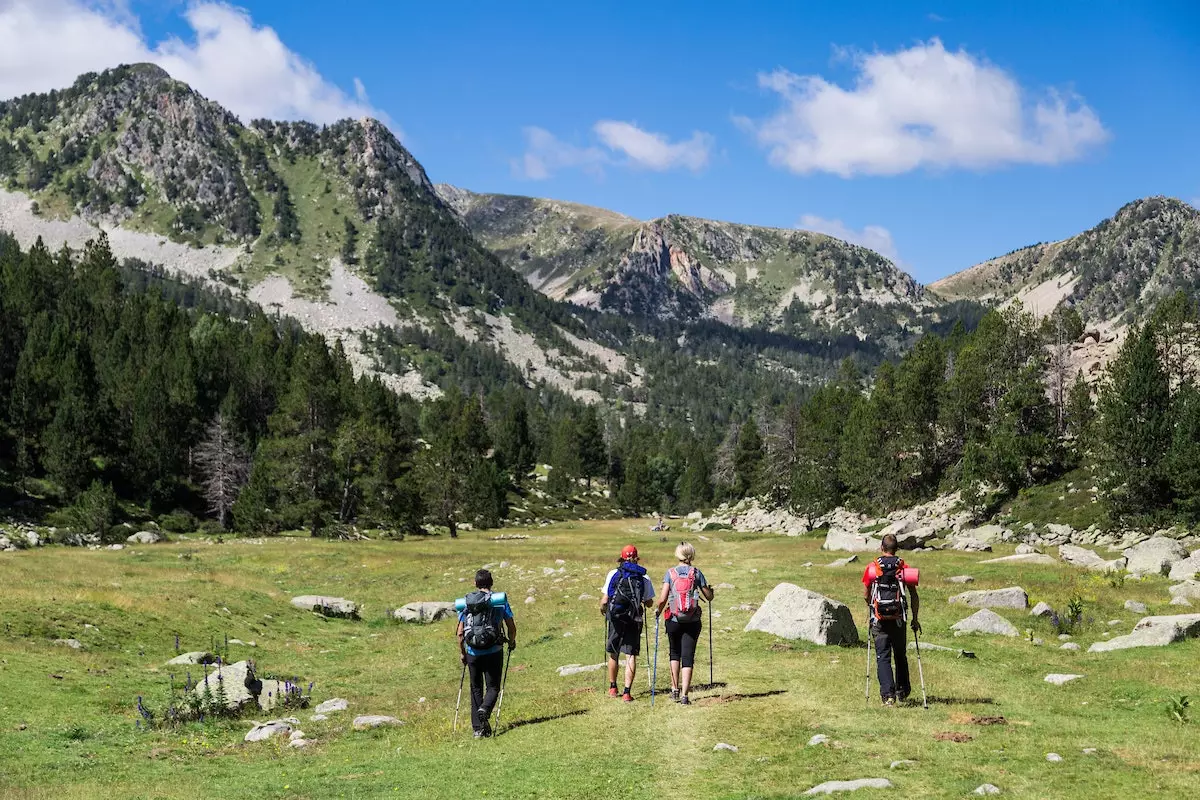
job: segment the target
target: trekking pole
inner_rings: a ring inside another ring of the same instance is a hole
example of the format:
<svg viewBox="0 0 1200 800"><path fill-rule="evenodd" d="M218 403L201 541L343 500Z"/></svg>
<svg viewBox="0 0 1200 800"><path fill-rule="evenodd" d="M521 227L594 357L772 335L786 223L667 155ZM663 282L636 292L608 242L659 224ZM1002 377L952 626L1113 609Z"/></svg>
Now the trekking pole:
<svg viewBox="0 0 1200 800"><path fill-rule="evenodd" d="M868 623L866 655L865 686L865 703L869 708L870 690L870 674L871 646L872 640L871 636L869 623Z"/></svg>
<svg viewBox="0 0 1200 800"><path fill-rule="evenodd" d="M919 675L921 684L923 699L923 708L928 709L928 702L923 674L923 668L921 658L921 650L919 642L919 633L914 629L914 641L918 664Z"/></svg>
<svg viewBox="0 0 1200 800"><path fill-rule="evenodd" d="M708 633L708 644L710 667L710 682L709 689L713 688L714 683L713 634L712 611L712 600L708 601L709 620Z"/></svg>
<svg viewBox="0 0 1200 800"><path fill-rule="evenodd" d="M463 689L467 668L465 660L462 667L462 674L460 678L460 685L456 702L454 719L452 729L453 733L457 731L457 725Z"/></svg>
<svg viewBox="0 0 1200 800"><path fill-rule="evenodd" d="M649 629L647 624L643 620L644 639L645 643L647 660L646 671L648 682L648 687L653 697L654 687L651 663L651 656L649 644Z"/></svg>
<svg viewBox="0 0 1200 800"><path fill-rule="evenodd" d="M492 731L492 738L494 738L500 726L501 715L500 715L509 665L511 661L511 654L512 650L508 648L505 659L505 665L500 688L496 709L496 724Z"/></svg>
<svg viewBox="0 0 1200 800"><path fill-rule="evenodd" d="M656 615L654 655L652 671L651 686L651 708L654 704L656 683L657 659L659 642L659 617Z"/></svg>

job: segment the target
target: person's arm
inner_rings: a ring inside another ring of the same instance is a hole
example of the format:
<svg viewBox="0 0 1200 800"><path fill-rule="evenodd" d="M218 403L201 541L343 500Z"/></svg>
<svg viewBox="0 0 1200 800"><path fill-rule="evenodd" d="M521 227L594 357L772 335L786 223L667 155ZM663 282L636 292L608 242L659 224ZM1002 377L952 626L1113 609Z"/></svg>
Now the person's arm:
<svg viewBox="0 0 1200 800"><path fill-rule="evenodd" d="M668 602L670 589L670 583L664 580L660 594L657 601L656 616L661 615Z"/></svg>
<svg viewBox="0 0 1200 800"><path fill-rule="evenodd" d="M467 660L467 655L465 647L464 635L464 622L460 619L457 629L457 636L460 652L461 661L465 664Z"/></svg>
<svg viewBox="0 0 1200 800"><path fill-rule="evenodd" d="M714 590L707 580L703 573L698 571L700 575L702 584L700 588L700 593L704 598L706 600L710 602L713 600L715 594Z"/></svg>
<svg viewBox="0 0 1200 800"><path fill-rule="evenodd" d="M599 604L599 609L602 616L606 616L608 603L609 600L608 591L612 578L610 576L605 582L601 590L601 594Z"/></svg>
<svg viewBox="0 0 1200 800"><path fill-rule="evenodd" d="M653 607L655 603L655 599L652 580L647 576L643 576L644 585L643 589L645 598L644 601L644 605L647 609Z"/></svg>
<svg viewBox="0 0 1200 800"><path fill-rule="evenodd" d="M916 587L912 585L909 589L911 600L912 619L911 626L913 631L917 633L921 632L921 626L918 620L919 610L919 595Z"/></svg>
<svg viewBox="0 0 1200 800"><path fill-rule="evenodd" d="M508 648L510 651L516 648L517 636L517 630L513 616L510 613L505 619L507 630L508 644Z"/></svg>

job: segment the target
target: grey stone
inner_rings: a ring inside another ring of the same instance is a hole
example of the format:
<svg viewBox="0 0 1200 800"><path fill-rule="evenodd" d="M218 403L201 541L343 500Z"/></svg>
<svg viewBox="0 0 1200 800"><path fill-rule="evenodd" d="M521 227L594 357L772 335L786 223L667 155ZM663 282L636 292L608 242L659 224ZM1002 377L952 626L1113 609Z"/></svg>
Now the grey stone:
<svg viewBox="0 0 1200 800"><path fill-rule="evenodd" d="M718 742L713 749L714 752L721 751L725 751L735 753L739 752L738 747L724 742Z"/></svg>
<svg viewBox="0 0 1200 800"><path fill-rule="evenodd" d="M352 601L343 598L313 595L293 597L290 604L299 609L315 612L327 617L358 618L358 605Z"/></svg>
<svg viewBox="0 0 1200 800"><path fill-rule="evenodd" d="M766 597L747 625L745 631L760 631L791 640L799 639L823 645L857 644L858 632L849 608L837 601L788 583L779 583Z"/></svg>
<svg viewBox="0 0 1200 800"><path fill-rule="evenodd" d="M1160 536L1155 536L1124 551L1124 554L1128 561L1126 567L1129 572L1139 574L1169 574L1172 565L1189 557L1189 553L1181 543L1175 540Z"/></svg>
<svg viewBox="0 0 1200 800"><path fill-rule="evenodd" d="M1071 681L1085 677L1083 675L1075 674L1052 673L1045 676L1044 681L1057 686L1061 686Z"/></svg>
<svg viewBox="0 0 1200 800"><path fill-rule="evenodd" d="M82 649L83 647L82 643L78 640L74 638L63 638L53 640L55 644L66 646L76 650Z"/></svg>
<svg viewBox="0 0 1200 800"><path fill-rule="evenodd" d="M312 740L300 737L302 738L293 738L289 740L288 747L296 749L303 749L309 746L312 742Z"/></svg>
<svg viewBox="0 0 1200 800"><path fill-rule="evenodd" d="M964 536L989 544L1012 541L1013 537L1012 531L999 525L991 524L963 531Z"/></svg>
<svg viewBox="0 0 1200 800"><path fill-rule="evenodd" d="M327 714L348 709L348 701L342 698L332 698L321 703L315 707L314 711L316 714L327 715Z"/></svg>
<svg viewBox="0 0 1200 800"><path fill-rule="evenodd" d="M558 674L562 677L589 672L599 671L606 666L603 662L598 664L588 665L571 664L557 667Z"/></svg>
<svg viewBox="0 0 1200 800"><path fill-rule="evenodd" d="M1049 753L1045 756L1047 761L1057 763L1063 760L1059 754L1055 753Z"/></svg>
<svg viewBox="0 0 1200 800"><path fill-rule="evenodd" d="M1188 558L1176 562L1171 565L1168 576L1170 580L1174 581L1191 580L1200 572L1200 552L1191 554Z"/></svg>
<svg viewBox="0 0 1200 800"><path fill-rule="evenodd" d="M1055 537L1062 538L1068 541L1074 536L1076 532L1069 524L1049 523L1045 526L1048 533Z"/></svg>
<svg viewBox="0 0 1200 800"><path fill-rule="evenodd" d="M1024 609L1028 607L1028 597L1026 591L1016 586L992 590L976 590L964 592L949 598L950 604L960 604L975 608L1001 608Z"/></svg>
<svg viewBox="0 0 1200 800"><path fill-rule="evenodd" d="M1133 600L1127 600L1124 604L1125 610L1135 613L1143 615L1147 613L1147 606L1141 602Z"/></svg>
<svg viewBox="0 0 1200 800"><path fill-rule="evenodd" d="M1114 560L1106 560L1093 551L1085 548L1069 544L1064 544L1059 547L1059 555L1062 560L1072 565L1085 568L1091 571L1103 572L1118 571L1126 567L1126 559L1122 557Z"/></svg>
<svg viewBox="0 0 1200 800"><path fill-rule="evenodd" d="M1081 646L1077 643L1073 642L1067 642L1062 644L1059 649L1064 650L1073 651L1077 651L1081 650Z"/></svg>
<svg viewBox="0 0 1200 800"><path fill-rule="evenodd" d="M828 567L839 567L846 566L857 561L859 556L855 555L852 555L841 559L838 559L826 565Z"/></svg>
<svg viewBox="0 0 1200 800"><path fill-rule="evenodd" d="M1043 565L1052 566L1057 565L1057 561L1052 557L1048 555L1040 553L1027 553L1023 554L1018 554L982 561L981 564L1010 564Z"/></svg>
<svg viewBox="0 0 1200 800"><path fill-rule="evenodd" d="M922 641L918 648L923 652L929 652L933 651L954 653L961 658L975 658L974 652L958 648L953 648ZM916 640L908 643L907 650L914 650L918 649Z"/></svg>
<svg viewBox="0 0 1200 800"><path fill-rule="evenodd" d="M393 611L393 617L402 622L426 624L437 622L444 619L455 617L455 605L451 602L422 601L409 603Z"/></svg>
<svg viewBox="0 0 1200 800"><path fill-rule="evenodd" d="M960 575L947 578L948 582L959 584L965 584L974 582L974 577L967 575Z"/></svg>
<svg viewBox="0 0 1200 800"><path fill-rule="evenodd" d="M1172 598L1169 604L1176 606L1185 606L1190 607L1192 604L1188 597L1181 595L1172 597Z"/></svg>
<svg viewBox="0 0 1200 800"><path fill-rule="evenodd" d="M394 726L401 725L404 723L395 717L383 715L363 715L355 718L351 726L356 730L366 730L383 726Z"/></svg>
<svg viewBox="0 0 1200 800"><path fill-rule="evenodd" d="M1064 633L1059 635L1058 638L1061 641L1070 641L1073 637L1069 634Z"/></svg>
<svg viewBox="0 0 1200 800"><path fill-rule="evenodd" d="M853 791L864 789L883 789L892 788L893 784L889 780L881 778L871 778L846 781L828 781L815 786L803 793L808 796L832 794L836 792Z"/></svg>
<svg viewBox="0 0 1200 800"><path fill-rule="evenodd" d="M892 761L888 769L906 769L917 765L917 761L906 759Z"/></svg>
<svg viewBox="0 0 1200 800"><path fill-rule="evenodd" d="M1200 581L1189 580L1169 587L1169 592L1173 598L1184 598L1190 600L1200 600Z"/></svg>
<svg viewBox="0 0 1200 800"><path fill-rule="evenodd" d="M1047 603L1043 601L1036 604L1030 612L1030 616L1043 617L1048 617L1054 614L1053 608Z"/></svg>
<svg viewBox="0 0 1200 800"><path fill-rule="evenodd" d="M210 696L215 700L220 690L224 691L227 707L237 709L255 702L260 696L265 702L267 698L267 690L260 687L256 680L252 666L247 660L221 666L208 672L207 676L198 682L193 691L198 697ZM250 688L260 688L258 697L251 693Z"/></svg>
<svg viewBox="0 0 1200 800"><path fill-rule="evenodd" d="M325 721L329 718L327 715L318 713L310 716L310 721Z"/></svg>
<svg viewBox="0 0 1200 800"><path fill-rule="evenodd" d="M897 534L897 544L900 549L913 550L924 546L929 542L937 537L937 531L931 527L919 527L908 530L902 534ZM882 540L882 531L880 537Z"/></svg>
<svg viewBox="0 0 1200 800"><path fill-rule="evenodd" d="M155 531L141 531L131 535L126 538L126 543L137 544L152 544L164 541L166 537L160 533Z"/></svg>
<svg viewBox="0 0 1200 800"><path fill-rule="evenodd" d="M982 796L995 795L999 795L1002 791L996 786L989 783L985 783L973 790L973 794Z"/></svg>
<svg viewBox="0 0 1200 800"><path fill-rule="evenodd" d="M959 634L972 633L978 633L1016 637L1020 635L1016 627L999 615L989 609L984 608L967 618L960 621L951 627Z"/></svg>
<svg viewBox="0 0 1200 800"><path fill-rule="evenodd" d="M289 735L289 740L295 740L304 739L307 735L301 730L297 730L292 731Z"/></svg>
<svg viewBox="0 0 1200 800"><path fill-rule="evenodd" d="M1038 549L1031 545L1023 543L1016 546L1015 553L1019 555L1041 553Z"/></svg>
<svg viewBox="0 0 1200 800"><path fill-rule="evenodd" d="M168 661L165 665L172 666L201 665L215 664L218 660L218 656L205 651L195 651L193 652L183 653Z"/></svg>
<svg viewBox="0 0 1200 800"><path fill-rule="evenodd" d="M828 745L831 741L830 737L824 734L815 734L808 742L808 746Z"/></svg>
<svg viewBox="0 0 1200 800"><path fill-rule="evenodd" d="M881 540L840 529L834 528L827 533L826 539L822 546L822 550L833 551L862 552L869 552L879 550Z"/></svg>
<svg viewBox="0 0 1200 800"><path fill-rule="evenodd" d="M1088 652L1099 652L1148 646L1163 646L1189 638L1200 636L1200 614L1187 614L1183 615L1149 616L1139 621L1131 633L1102 642L1096 642L1089 647Z"/></svg>
<svg viewBox="0 0 1200 800"><path fill-rule="evenodd" d="M293 725L298 725L299 721L294 718L272 720L262 723L255 723L253 728L245 735L244 741L249 742L265 741L275 736L290 735L293 730Z"/></svg>
<svg viewBox="0 0 1200 800"><path fill-rule="evenodd" d="M965 536L956 536L949 540L950 548L957 551L972 552L989 552L993 549L990 544L977 539Z"/></svg>

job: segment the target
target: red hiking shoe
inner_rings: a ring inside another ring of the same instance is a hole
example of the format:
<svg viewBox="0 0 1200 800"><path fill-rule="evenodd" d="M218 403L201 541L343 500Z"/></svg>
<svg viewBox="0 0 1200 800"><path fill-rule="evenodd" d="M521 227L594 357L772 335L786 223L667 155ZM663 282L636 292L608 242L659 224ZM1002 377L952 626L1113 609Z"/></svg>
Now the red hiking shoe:
<svg viewBox="0 0 1200 800"><path fill-rule="evenodd" d="M608 696L616 699L619 695L618 689L615 687L610 687L608 690Z"/></svg>
<svg viewBox="0 0 1200 800"><path fill-rule="evenodd" d="M630 703L634 702L634 699L631 694L625 693L622 697L623 702Z"/></svg>

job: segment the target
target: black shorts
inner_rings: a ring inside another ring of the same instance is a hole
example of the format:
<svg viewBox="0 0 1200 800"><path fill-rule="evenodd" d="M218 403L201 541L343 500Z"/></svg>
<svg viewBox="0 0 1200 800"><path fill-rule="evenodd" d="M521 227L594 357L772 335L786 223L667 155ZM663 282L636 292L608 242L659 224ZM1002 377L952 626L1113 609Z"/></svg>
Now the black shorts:
<svg viewBox="0 0 1200 800"><path fill-rule="evenodd" d="M621 653L634 656L639 656L642 638L642 626L640 622L616 620L609 619L608 624L608 635L606 651L614 655Z"/></svg>
<svg viewBox="0 0 1200 800"><path fill-rule="evenodd" d="M694 659L698 641L703 626L699 619L693 622L679 622L673 618L666 621L665 628L669 644L669 657L672 662L677 661L681 662L681 667L690 668L694 667Z"/></svg>

